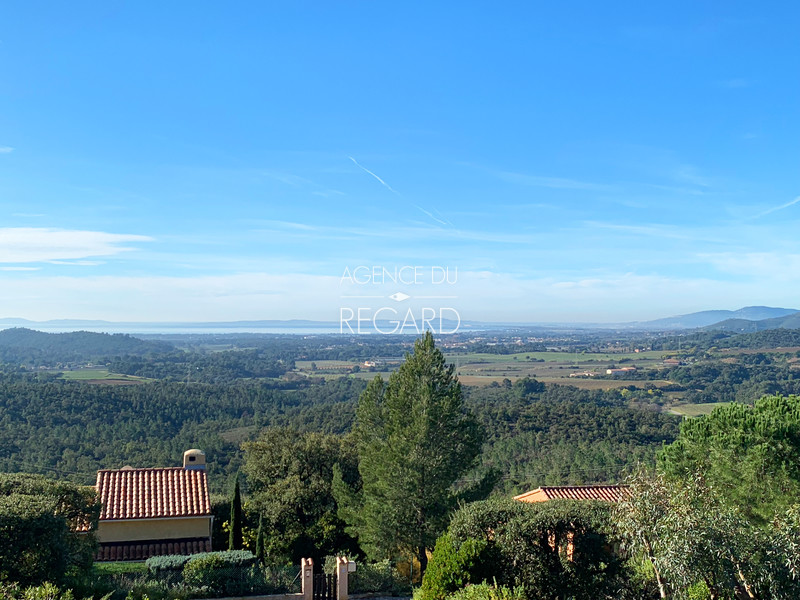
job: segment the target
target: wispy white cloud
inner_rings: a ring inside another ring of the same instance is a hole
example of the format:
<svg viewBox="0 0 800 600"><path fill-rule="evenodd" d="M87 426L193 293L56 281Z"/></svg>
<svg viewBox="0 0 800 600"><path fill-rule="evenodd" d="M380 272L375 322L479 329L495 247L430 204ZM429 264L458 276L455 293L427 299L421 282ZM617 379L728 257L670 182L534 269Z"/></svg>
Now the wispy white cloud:
<svg viewBox="0 0 800 600"><path fill-rule="evenodd" d="M8 154L14 151L14 148L9 146L0 146L0 154Z"/></svg>
<svg viewBox="0 0 800 600"><path fill-rule="evenodd" d="M762 212L754 216L753 218L756 219L790 207L800 202L800 195L794 199L786 203L773 207Z"/></svg>
<svg viewBox="0 0 800 600"><path fill-rule="evenodd" d="M461 318L499 321L498 314L505 314L508 321L547 322L557 321L570 322L629 322L716 308L734 309L753 304L765 304L777 306L793 306L797 304L798 286L775 286L768 288L753 285L751 281L732 281L707 277L694 278L630 273L606 272L579 274L573 277L565 276L526 278L504 273L465 273L459 273L458 295L465 299ZM763 278L765 284L776 282L780 279Z"/></svg>
<svg viewBox="0 0 800 600"><path fill-rule="evenodd" d="M318 229L317 226L304 223L294 222L279 220L263 220L261 222L269 226L273 226L292 230L309 231L314 231Z"/></svg>
<svg viewBox="0 0 800 600"><path fill-rule="evenodd" d="M0 228L0 263L21 263L44 262L56 260L73 260L101 256L111 256L134 249L123 244L130 242L142 242L153 241L149 236L110 233L94 231L66 230L43 228Z"/></svg>
<svg viewBox="0 0 800 600"><path fill-rule="evenodd" d="M299 273L273 274L261 272L185 277L163 276L50 276L33 278L9 273L3 280L3 292L0 296L0 315L40 320L54 318L85 318L121 321L217 321L296 318L336 321L343 303L342 268L327 276ZM445 290L435 289L436 295L448 295L447 304L458 310L464 320L534 322L573 321L635 321L713 308L735 308L754 304L796 306L800 282L788 281L779 273L760 273L757 286L750 280L730 280L710 277L696 278L600 271L537 277L498 271L464 271L458 268L457 281ZM423 295L431 291L425 285L403 290L412 295ZM384 286L371 293L388 294L399 290ZM379 298L370 304L372 310L384 305Z"/></svg>
<svg viewBox="0 0 800 600"><path fill-rule="evenodd" d="M490 171L495 175L501 179L510 183L514 183L527 186L555 189L580 190L591 191L602 191L607 192L612 191L617 188L608 185L565 178L560 178L525 174L506 171Z"/></svg>
<svg viewBox="0 0 800 600"><path fill-rule="evenodd" d="M210 276L181 277L167 276L49 276L34 278L10 275L3 280L3 293L0 297L0 315L41 320L60 317L98 319L117 321L170 321L309 318L327 320L338 319L340 272L330 276L315 276L300 274L275 275L260 272Z"/></svg>
<svg viewBox="0 0 800 600"><path fill-rule="evenodd" d="M625 224L595 221L584 221L586 227L592 229L603 229L622 232L644 237L653 238L665 238L697 242L702 241L714 243L725 243L726 239L722 236L715 237L708 232L699 230L696 228L688 228L663 224Z"/></svg>
<svg viewBox="0 0 800 600"><path fill-rule="evenodd" d="M790 281L800 283L800 254L776 252L749 252L743 253L724 252L720 253L706 253L698 255L722 272L743 277L761 279L768 278L787 285Z"/></svg>
<svg viewBox="0 0 800 600"><path fill-rule="evenodd" d="M40 267L33 267L11 266L4 266L0 267L0 271L36 271L40 270Z"/></svg>
<svg viewBox="0 0 800 600"><path fill-rule="evenodd" d="M382 223L368 223L362 226L339 227L335 226L300 226L300 224L277 221L266 221L273 228L252 230L257 233L266 232L283 235L287 239L313 239L319 241L355 240L360 239L369 240L378 238L382 239L404 241L416 240L429 241L435 233L436 241L491 242L503 245L528 244L532 241L530 235L513 233L445 228L440 228L429 223L398 225ZM439 219L420 207L416 207L441 224L450 225L443 219Z"/></svg>

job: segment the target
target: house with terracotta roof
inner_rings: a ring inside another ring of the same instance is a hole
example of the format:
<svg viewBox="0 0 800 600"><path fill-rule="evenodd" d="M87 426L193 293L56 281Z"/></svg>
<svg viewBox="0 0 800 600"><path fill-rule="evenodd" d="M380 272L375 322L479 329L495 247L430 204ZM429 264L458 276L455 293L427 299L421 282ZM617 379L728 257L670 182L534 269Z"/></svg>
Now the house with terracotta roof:
<svg viewBox="0 0 800 600"><path fill-rule="evenodd" d="M630 494L628 485L585 485L583 486L542 486L534 490L515 496L514 500L529 503L546 502L552 500L565 499L587 501L619 502ZM554 534L550 535L549 543L554 549L559 548L564 550L568 560L573 560L575 532L570 530L560 544ZM619 554L619 549L617 545L612 551Z"/></svg>
<svg viewBox="0 0 800 600"><path fill-rule="evenodd" d="M533 503L557 499L590 500L596 500L612 502L620 502L628 493L628 486L622 485L586 485L584 486L543 486L531 491L515 496L514 499L519 501Z"/></svg>
<svg viewBox="0 0 800 600"><path fill-rule="evenodd" d="M120 470L98 470L96 487L102 505L97 534L99 545L97 560L143 560L151 556L171 554L192 554L211 550L212 513L209 497L205 455L201 450L192 449L184 452L183 467L155 468L140 468L124 467Z"/></svg>

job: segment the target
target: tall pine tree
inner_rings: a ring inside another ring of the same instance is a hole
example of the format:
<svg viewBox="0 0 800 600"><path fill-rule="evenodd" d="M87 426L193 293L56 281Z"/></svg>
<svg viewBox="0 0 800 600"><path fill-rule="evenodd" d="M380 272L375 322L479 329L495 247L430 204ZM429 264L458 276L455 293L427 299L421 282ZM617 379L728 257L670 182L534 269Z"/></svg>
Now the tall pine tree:
<svg viewBox="0 0 800 600"><path fill-rule="evenodd" d="M482 445L483 433L476 420L462 405L462 389L451 365L447 366L443 354L435 347L433 335L429 332L415 344L413 353L407 355L404 363L385 383L378 375L359 398L355 429L359 458L359 470L363 481L361 490L353 490L335 476L334 491L340 506L340 515L350 524L352 532L357 534L361 545L372 558L388 557L399 552L415 554L424 573L427 562L427 554L446 527L449 516L460 498L471 490L457 488L457 481L475 466Z"/></svg>

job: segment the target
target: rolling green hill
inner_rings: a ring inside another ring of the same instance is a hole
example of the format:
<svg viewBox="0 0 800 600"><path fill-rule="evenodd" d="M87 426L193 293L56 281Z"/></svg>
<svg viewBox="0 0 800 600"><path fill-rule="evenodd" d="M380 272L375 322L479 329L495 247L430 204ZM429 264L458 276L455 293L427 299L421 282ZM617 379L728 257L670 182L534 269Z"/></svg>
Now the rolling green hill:
<svg viewBox="0 0 800 600"><path fill-rule="evenodd" d="M141 340L125 334L113 334L95 333L83 331L66 333L47 333L24 328L13 328L0 331L0 362L30 366L49 365L57 363L86 362L120 356L142 356L150 353L171 351L173 347L168 343Z"/></svg>
<svg viewBox="0 0 800 600"><path fill-rule="evenodd" d="M800 311L789 315L759 320L737 319L728 319L707 327L704 329L713 330L727 331L741 333L755 332L773 329L800 329Z"/></svg>

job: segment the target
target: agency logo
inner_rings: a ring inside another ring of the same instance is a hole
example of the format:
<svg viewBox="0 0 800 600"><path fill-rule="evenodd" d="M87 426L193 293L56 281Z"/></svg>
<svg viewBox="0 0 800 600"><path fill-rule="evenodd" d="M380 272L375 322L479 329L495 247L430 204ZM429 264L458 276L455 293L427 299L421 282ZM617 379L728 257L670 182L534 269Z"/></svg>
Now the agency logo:
<svg viewBox="0 0 800 600"><path fill-rule="evenodd" d="M457 267L439 266L417 266L407 265L390 267L377 265L346 267L339 282L342 290L340 312L340 333L417 334L430 331L436 334L455 334L461 325L461 317L457 309L452 306L457 296L452 293L458 281Z"/></svg>

